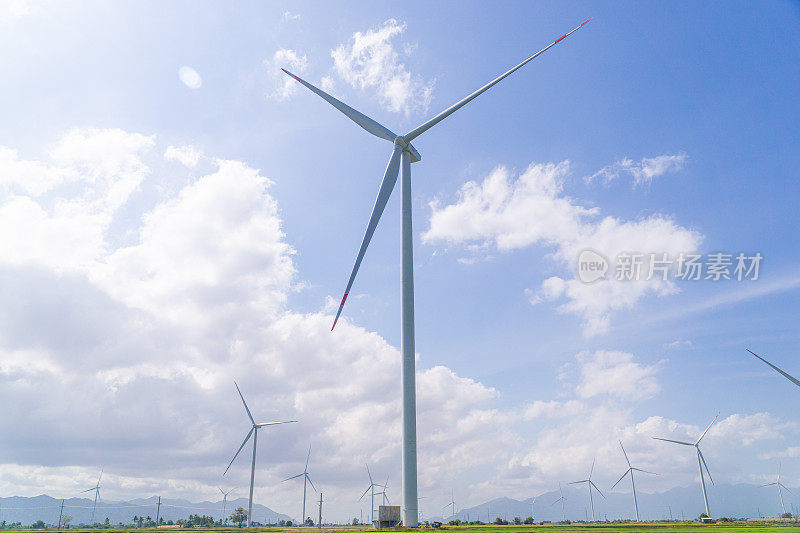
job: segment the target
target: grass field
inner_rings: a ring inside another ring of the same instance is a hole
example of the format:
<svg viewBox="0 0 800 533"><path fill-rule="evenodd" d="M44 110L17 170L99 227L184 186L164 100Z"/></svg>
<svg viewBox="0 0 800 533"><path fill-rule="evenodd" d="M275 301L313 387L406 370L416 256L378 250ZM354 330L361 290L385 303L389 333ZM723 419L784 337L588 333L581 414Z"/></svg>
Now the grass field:
<svg viewBox="0 0 800 533"><path fill-rule="evenodd" d="M456 533L525 533L530 532L553 533L635 533L639 532L666 533L691 533L711 530L715 533L760 533L764 532L800 533L800 522L760 521L749 521L747 522L730 522L710 524L685 523L605 524L572 524L518 525L499 526L495 525L475 526L446 526L440 529ZM313 533L320 530L314 527L270 527L248 528L226 527L224 528L193 528L189 530L200 533ZM185 531L188 529L85 529L71 528L69 533L163 533L167 531ZM320 529L324 533L356 533L374 531L369 526L328 526ZM391 528L382 531L415 531L408 528ZM65 530L34 530L40 532L64 533ZM426 531L433 532L438 530L421 528L416 531Z"/></svg>

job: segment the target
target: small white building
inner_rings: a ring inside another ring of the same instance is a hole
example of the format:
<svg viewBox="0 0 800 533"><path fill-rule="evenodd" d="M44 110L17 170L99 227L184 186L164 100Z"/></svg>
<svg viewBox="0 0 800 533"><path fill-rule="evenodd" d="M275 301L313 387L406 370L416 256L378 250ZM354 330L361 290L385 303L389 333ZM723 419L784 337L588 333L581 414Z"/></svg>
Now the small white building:
<svg viewBox="0 0 800 533"><path fill-rule="evenodd" d="M400 506L380 505L378 511L378 519L373 522L373 528L380 529L399 526L401 522L401 515Z"/></svg>

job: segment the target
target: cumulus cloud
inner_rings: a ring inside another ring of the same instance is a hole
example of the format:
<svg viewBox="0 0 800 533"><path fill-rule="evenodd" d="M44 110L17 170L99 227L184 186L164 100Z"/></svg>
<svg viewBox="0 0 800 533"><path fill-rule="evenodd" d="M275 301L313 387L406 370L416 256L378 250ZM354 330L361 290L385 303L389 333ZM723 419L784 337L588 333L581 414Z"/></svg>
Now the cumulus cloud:
<svg viewBox="0 0 800 533"><path fill-rule="evenodd" d="M284 74L280 68L284 68L296 74L301 75L308 69L308 61L307 56L296 51L296 50L281 48L274 53L272 59L264 61L269 76L273 81L275 85L274 90L267 96L273 99L280 101L285 100L296 94L299 84L293 79Z"/></svg>
<svg viewBox="0 0 800 533"><path fill-rule="evenodd" d="M587 399L599 395L607 395L624 399L637 400L650 398L656 395L660 390L660 386L654 377L658 370L658 365L645 366L634 361L633 354L623 352L601 350L592 353L587 351L582 352L577 355L580 366L580 380L576 388L576 393L580 398Z"/></svg>
<svg viewBox="0 0 800 533"><path fill-rule="evenodd" d="M170 161L178 162L185 166L190 168L196 166L203 154L193 146L168 146L164 154L164 158Z"/></svg>
<svg viewBox="0 0 800 533"><path fill-rule="evenodd" d="M677 287L670 280L657 276L639 281L619 281L614 278L615 258L622 252L665 253L674 258L681 252L698 248L702 238L697 232L679 225L665 215L653 215L634 220L625 220L611 216L600 217L600 209L583 207L574 199L563 194L564 180L569 174L570 166L568 160L555 164L532 164L516 178L507 167L499 166L480 182L470 181L462 186L453 204L443 205L438 201L431 202L430 228L422 235L423 242L432 244L441 243L466 247L481 256L496 250L506 252L537 244L552 250L552 256L560 265L574 271L580 251L591 249L599 251L611 263L611 275L590 284L561 276L552 276L542 282L539 291L532 291L531 302L567 299L558 310L581 317L585 334L594 335L607 332L613 311L630 308L647 295L665 296L677 292ZM645 254L640 271L647 274L651 258Z"/></svg>
<svg viewBox="0 0 800 533"><path fill-rule="evenodd" d="M156 138L118 130L82 129L67 133L41 160L23 159L11 148L0 148L6 171L0 196L0 403L7 407L0 423L4 435L1 492L18 494L71 493L94 480L98 464L105 464L109 480L104 489L108 498L140 496L169 487L170 495L197 498L213 493L223 470L247 430L247 420L231 381L236 377L255 415L262 419L296 418L300 424L273 429L259 443L260 466L256 497L291 510L295 498L276 483L301 465L309 441L314 440L315 475L332 488L331 506L348 506L350 491L361 482L364 461L376 472L399 479L400 365L399 351L378 335L344 320L331 335L329 313L300 314L287 307L287 296L298 284L291 245L286 241L276 201L268 192L273 182L242 161L210 159L210 168L200 175L171 168L178 191L157 186L165 179L156 172L164 160L193 158L193 148L156 148ZM442 366L421 367L417 373L421 478L430 487L466 469L493 461L495 447L513 446L518 438L494 405L499 392ZM227 476L233 484L247 485L247 459L238 459ZM150 201L135 196L145 190Z"/></svg>
<svg viewBox="0 0 800 533"><path fill-rule="evenodd" d="M283 20L286 21L295 21L300 19L302 15L294 13L293 13L289 11L285 11L283 14Z"/></svg>
<svg viewBox="0 0 800 533"><path fill-rule="evenodd" d="M412 75L401 59L402 54L397 51L394 40L405 31L406 25L390 18L382 26L362 32L355 32L349 42L341 44L331 52L336 73L349 85L362 89L375 89L380 101L385 108L393 112L403 112L407 115L414 111L427 111L431 100L434 83ZM406 47L405 52L409 53L414 47Z"/></svg>
<svg viewBox="0 0 800 533"><path fill-rule="evenodd" d="M650 158L644 158L637 162L628 158L624 158L603 168L594 174L585 178L588 183L598 179L607 184L623 175L629 175L633 180L633 186L648 185L656 178L668 173L672 173L682 170L687 158L685 153L670 155L662 155Z"/></svg>

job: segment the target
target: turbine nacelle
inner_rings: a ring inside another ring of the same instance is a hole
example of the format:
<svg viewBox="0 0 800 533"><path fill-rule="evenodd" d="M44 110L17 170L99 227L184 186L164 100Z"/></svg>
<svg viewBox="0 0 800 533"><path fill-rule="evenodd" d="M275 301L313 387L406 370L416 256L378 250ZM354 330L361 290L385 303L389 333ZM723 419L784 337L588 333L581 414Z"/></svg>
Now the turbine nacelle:
<svg viewBox="0 0 800 533"><path fill-rule="evenodd" d="M404 136L399 136L394 139L394 144L398 145L402 147L404 151L408 151L410 154L410 159L412 163L417 162L421 160L421 156L415 148L406 140Z"/></svg>

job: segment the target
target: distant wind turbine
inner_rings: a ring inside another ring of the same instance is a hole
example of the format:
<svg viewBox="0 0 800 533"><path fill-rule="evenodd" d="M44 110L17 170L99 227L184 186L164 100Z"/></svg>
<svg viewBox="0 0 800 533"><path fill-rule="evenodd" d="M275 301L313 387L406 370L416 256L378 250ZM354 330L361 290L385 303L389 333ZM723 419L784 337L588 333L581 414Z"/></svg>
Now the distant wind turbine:
<svg viewBox="0 0 800 533"><path fill-rule="evenodd" d="M253 425L223 474L225 475L236 458L252 435L253 437L253 445L251 469L249 499L247 521L247 526L250 527L252 520L252 513L254 481L257 445L257 433L259 428L270 426L297 422L293 420L280 422L255 423L254 419L236 382L234 381L235 386L245 408L247 415Z"/></svg>
<svg viewBox="0 0 800 533"><path fill-rule="evenodd" d="M718 413L706 429L694 443L654 437L654 439L689 446L693 446L696 450L701 481L701 487L705 505L706 515L710 517L710 513L704 477L703 468L704 467L709 476L710 480L714 484L713 479L708 468L699 446L699 444L714 423L720 414Z"/></svg>
<svg viewBox="0 0 800 533"><path fill-rule="evenodd" d="M374 494L378 495L382 495L382 497L383 505L387 505L390 504L387 491L388 487L389 476L387 474L387 477L384 485L381 486L383 490L381 492L377 492Z"/></svg>
<svg viewBox="0 0 800 533"><path fill-rule="evenodd" d="M103 473L104 468L101 468L101 471L95 486L86 490L80 492L83 493L94 491L95 493L90 522L92 524L94 523L94 519L96 507L99 499L100 489L100 483Z"/></svg>
<svg viewBox="0 0 800 533"><path fill-rule="evenodd" d="M286 479L283 482L291 480L302 476L304 481L303 488L303 499L301 521L301 525L305 524L306 516L305 512L306 508L306 498L307 484L311 484L312 488L316 493L316 489L312 482L308 473L308 466L310 458L311 446L309 447L306 464L303 472L301 473Z"/></svg>
<svg viewBox="0 0 800 533"><path fill-rule="evenodd" d="M588 478L583 480L572 482L569 484L577 484L586 483L588 488L591 508L592 520L594 523L595 519L595 512L593 503L593 499L592 488L594 488L604 499L605 497L598 487L594 483L592 480L593 469L595 464L595 459L593 461Z"/></svg>
<svg viewBox="0 0 800 533"><path fill-rule="evenodd" d="M454 492L452 488L451 491L451 502L450 502L443 507L443 510L447 508L447 507L451 507L451 517L454 517L455 515L456 502L454 500Z"/></svg>
<svg viewBox="0 0 800 533"><path fill-rule="evenodd" d="M399 172L401 176L401 236L402 244L401 277L402 295L401 299L402 405L402 452L403 524L408 527L418 527L417 500L417 474L415 364L413 252L411 177L411 163L419 161L422 157L411 144L413 140L464 106L587 23L583 23L485 85L416 128L404 135L397 135L386 127L284 69L285 73L325 100L369 133L393 143L393 151L388 163L364 236L331 329L335 327L377 225L396 183Z"/></svg>
<svg viewBox="0 0 800 533"><path fill-rule="evenodd" d="M559 482L559 489L560 497L555 501L551 504L551 506L556 504L560 502L561 504L562 516L562 522L565 522L565 503L566 499L563 495L561 484Z"/></svg>
<svg viewBox="0 0 800 533"><path fill-rule="evenodd" d="M227 498L230 493L235 489L231 489L226 492L222 488L218 487L219 491L222 493L223 497L223 510L222 515L224 523L227 523L226 508Z"/></svg>
<svg viewBox="0 0 800 533"><path fill-rule="evenodd" d="M659 475L655 473L651 472L632 467L632 466L621 442L619 441L622 451L625 457L627 463L629 467L611 488L612 491L616 485L627 475L630 474L631 485L632 487L635 510L636 521L640 522L636 492L633 472L636 471L657 475Z"/></svg>
<svg viewBox="0 0 800 533"><path fill-rule="evenodd" d="M779 464L777 478L775 482L769 483L762 485L762 487L772 486L776 486L778 490L778 494L782 510L782 514L786 514L786 511L782 494L782 489L787 491L791 493L789 489L781 483L781 476L780 472L781 468L780 463Z"/></svg>
<svg viewBox="0 0 800 533"><path fill-rule="evenodd" d="M752 350L747 349L747 351L781 374L796 385L800 387L800 381L790 375L771 363L760 356L751 351Z"/></svg>
<svg viewBox="0 0 800 533"><path fill-rule="evenodd" d="M371 524L374 524L374 507L375 487L382 487L378 484L374 483L371 473L367 464L366 467L370 482L370 484L364 492L359 499L359 502L369 491L371 494L371 509L370 516Z"/></svg>

